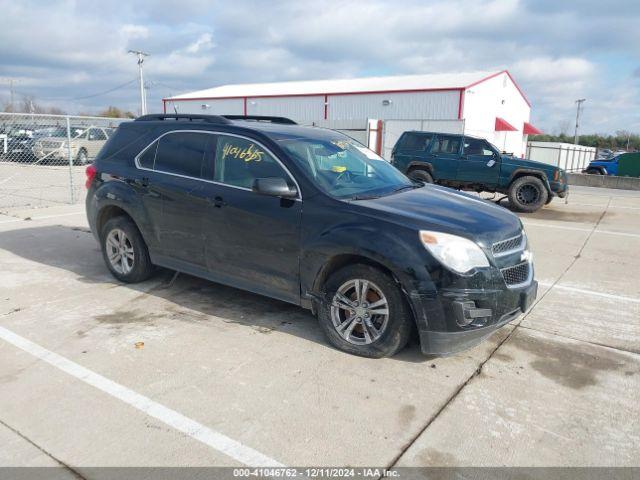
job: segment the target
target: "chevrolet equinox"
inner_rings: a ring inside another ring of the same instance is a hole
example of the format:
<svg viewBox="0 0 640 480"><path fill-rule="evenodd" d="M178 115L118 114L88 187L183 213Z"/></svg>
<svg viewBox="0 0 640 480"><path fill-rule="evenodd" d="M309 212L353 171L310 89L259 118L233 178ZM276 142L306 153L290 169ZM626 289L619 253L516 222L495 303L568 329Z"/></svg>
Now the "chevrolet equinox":
<svg viewBox="0 0 640 480"><path fill-rule="evenodd" d="M106 266L120 282L139 282L149 278L157 265L312 309L330 343L343 351L368 357L390 356L402 349L416 329L424 354L451 354L473 346L529 308L538 291L527 239L520 218L500 206L445 187L413 181L373 152L346 135L327 129L300 126L285 117L167 115L149 115L121 124L87 170L87 213L91 230L99 242Z"/></svg>

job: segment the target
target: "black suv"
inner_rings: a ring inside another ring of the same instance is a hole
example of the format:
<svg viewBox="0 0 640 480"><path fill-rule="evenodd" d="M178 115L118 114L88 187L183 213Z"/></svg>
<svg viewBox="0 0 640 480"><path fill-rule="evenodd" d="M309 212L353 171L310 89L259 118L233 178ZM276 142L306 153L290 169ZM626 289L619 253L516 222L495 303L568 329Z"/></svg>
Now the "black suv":
<svg viewBox="0 0 640 480"><path fill-rule="evenodd" d="M469 190L507 193L511 207L521 212L534 212L550 202L555 195L563 199L568 193L567 177L564 170L554 166L502 153L485 139L467 135L414 131L408 131L403 133L394 146L390 162L413 179L428 183L436 183L447 186Z"/></svg>
<svg viewBox="0 0 640 480"><path fill-rule="evenodd" d="M157 265L303 306L315 312L329 341L340 350L369 357L391 356L404 347L416 326L424 354L449 354L472 346L528 308L537 295L532 261L523 227L518 217L497 205L442 187L414 182L370 150L343 134L322 128L299 126L285 118L189 115L148 115L120 125L87 171L87 216L93 233L100 243L105 263L115 277L123 282L139 282L149 277Z"/></svg>

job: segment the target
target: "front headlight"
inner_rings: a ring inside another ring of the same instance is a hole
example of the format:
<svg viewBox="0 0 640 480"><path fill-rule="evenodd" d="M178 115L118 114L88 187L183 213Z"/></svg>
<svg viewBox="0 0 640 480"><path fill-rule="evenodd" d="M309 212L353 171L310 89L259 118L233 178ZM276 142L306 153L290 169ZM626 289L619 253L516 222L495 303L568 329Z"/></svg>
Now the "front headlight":
<svg viewBox="0 0 640 480"><path fill-rule="evenodd" d="M446 267L457 273L464 274L475 268L488 267L490 266L488 259L482 249L474 242L465 238L445 233L429 231L420 231L420 239L427 250Z"/></svg>

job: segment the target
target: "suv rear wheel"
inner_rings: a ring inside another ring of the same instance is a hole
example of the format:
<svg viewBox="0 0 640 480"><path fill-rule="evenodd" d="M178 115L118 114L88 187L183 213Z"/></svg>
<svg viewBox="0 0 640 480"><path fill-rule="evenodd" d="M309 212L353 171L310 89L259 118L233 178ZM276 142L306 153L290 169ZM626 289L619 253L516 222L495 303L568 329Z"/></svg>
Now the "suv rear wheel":
<svg viewBox="0 0 640 480"><path fill-rule="evenodd" d="M406 345L412 329L412 314L402 292L394 280L382 271L371 266L358 264L345 267L331 275L326 284L327 300L320 305L318 312L319 322L330 343L340 350L363 357L378 358L394 355Z"/></svg>
<svg viewBox="0 0 640 480"><path fill-rule="evenodd" d="M421 181L425 183L434 183L434 180L432 176L428 171L421 169L412 169L408 174L409 178L413 180Z"/></svg>
<svg viewBox="0 0 640 480"><path fill-rule="evenodd" d="M514 209L520 212L528 213L535 212L547 203L549 195L545 185L539 178L532 176L523 176L512 182L509 188L508 194L509 202Z"/></svg>
<svg viewBox="0 0 640 480"><path fill-rule="evenodd" d="M118 280L128 283L134 283L146 280L153 272L153 266L150 260L147 247L136 225L128 218L123 215L109 219L105 224L100 235L102 253L105 262L110 271Z"/></svg>

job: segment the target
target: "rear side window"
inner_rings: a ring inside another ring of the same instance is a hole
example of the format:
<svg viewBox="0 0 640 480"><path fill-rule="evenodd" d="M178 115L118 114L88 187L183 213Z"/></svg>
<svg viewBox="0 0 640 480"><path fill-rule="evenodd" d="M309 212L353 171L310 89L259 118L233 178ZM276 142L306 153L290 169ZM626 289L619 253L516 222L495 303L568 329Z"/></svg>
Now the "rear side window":
<svg viewBox="0 0 640 480"><path fill-rule="evenodd" d="M204 178L206 169L207 148L210 143L215 137L214 135L194 132L177 132L167 134L158 140L155 156L154 170L197 178ZM143 157L139 157L140 164L143 166ZM153 149L153 145L144 153L146 154ZM148 165L148 157L144 159Z"/></svg>
<svg viewBox="0 0 640 480"><path fill-rule="evenodd" d="M156 141L150 146L139 156L138 161L140 167L148 169L154 169L154 164L158 142Z"/></svg>
<svg viewBox="0 0 640 480"><path fill-rule="evenodd" d="M438 136L431 150L431 153L435 153L456 154L460 152L461 139L460 137L448 136Z"/></svg>
<svg viewBox="0 0 640 480"><path fill-rule="evenodd" d="M423 134L411 133L404 136L400 145L400 150L422 151L426 151L430 143L433 136L432 134Z"/></svg>

